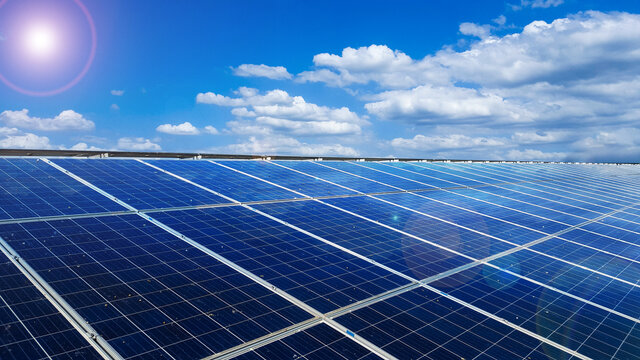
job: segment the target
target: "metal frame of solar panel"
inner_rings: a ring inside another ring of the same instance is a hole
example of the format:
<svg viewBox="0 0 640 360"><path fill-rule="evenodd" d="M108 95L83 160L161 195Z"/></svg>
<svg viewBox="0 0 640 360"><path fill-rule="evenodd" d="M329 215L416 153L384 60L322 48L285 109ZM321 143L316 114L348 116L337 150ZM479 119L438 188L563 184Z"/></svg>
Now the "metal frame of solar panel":
<svg viewBox="0 0 640 360"><path fill-rule="evenodd" d="M640 354L640 243L640 168L633 164L584 164L533 162L442 161L413 159L321 159L195 154L1 150L0 161L0 359L362 359L385 358L410 359L632 359Z"/></svg>

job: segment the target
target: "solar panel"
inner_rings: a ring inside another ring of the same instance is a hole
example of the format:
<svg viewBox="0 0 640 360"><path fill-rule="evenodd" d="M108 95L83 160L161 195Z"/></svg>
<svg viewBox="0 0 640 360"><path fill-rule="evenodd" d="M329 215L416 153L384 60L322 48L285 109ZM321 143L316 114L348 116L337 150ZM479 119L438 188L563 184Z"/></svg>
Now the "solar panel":
<svg viewBox="0 0 640 360"><path fill-rule="evenodd" d="M171 172L175 174L204 186L211 190L216 191L232 198L238 201L254 201L280 199L290 199L298 197L296 194L269 184L238 173L230 169L220 166L208 161L198 161L188 162L172 160L150 160L149 163Z"/></svg>
<svg viewBox="0 0 640 360"><path fill-rule="evenodd" d="M0 359L104 358L109 359L373 359L377 358L420 359L631 359L640 353L640 208L638 173L636 166L557 164L264 160L213 160L25 158L0 158Z"/></svg>
<svg viewBox="0 0 640 360"><path fill-rule="evenodd" d="M93 213L124 210L126 209L67 176L38 159L6 158L0 158L0 206L0 219L8 219Z"/></svg>
<svg viewBox="0 0 640 360"><path fill-rule="evenodd" d="M4 254L0 254L0 324L0 359L58 359L69 358L100 359L99 354L91 347L89 343L39 291L18 269Z"/></svg>
<svg viewBox="0 0 640 360"><path fill-rule="evenodd" d="M138 209L151 209L226 203L230 201L168 175L135 160L112 159L101 161L70 159L53 159L52 161L67 170L134 207Z"/></svg>
<svg viewBox="0 0 640 360"><path fill-rule="evenodd" d="M369 360L380 359L375 355L365 348L350 340L328 326L324 324L319 324L311 328L298 332L283 339L271 343L251 352L235 357L235 359L242 360L249 360L253 359L260 360L282 359L311 360L344 359L342 360Z"/></svg>

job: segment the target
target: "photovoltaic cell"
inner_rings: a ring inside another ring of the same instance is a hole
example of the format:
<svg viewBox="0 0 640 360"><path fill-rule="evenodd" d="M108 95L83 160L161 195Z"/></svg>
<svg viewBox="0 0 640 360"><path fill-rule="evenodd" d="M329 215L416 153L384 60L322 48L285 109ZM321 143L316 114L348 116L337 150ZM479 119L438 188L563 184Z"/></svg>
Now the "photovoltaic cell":
<svg viewBox="0 0 640 360"><path fill-rule="evenodd" d="M383 184L406 190L413 190L433 188L432 186L423 184L419 182L386 173L353 163L341 161L328 161L322 163L323 165L340 170L369 179L374 180Z"/></svg>
<svg viewBox="0 0 640 360"><path fill-rule="evenodd" d="M0 254L0 358L9 360L18 359L100 359L99 355L90 345L57 310L18 269L4 254Z"/></svg>
<svg viewBox="0 0 640 360"><path fill-rule="evenodd" d="M204 160L195 160L191 161L179 160L149 160L148 162L163 169L171 172L217 192L241 202L282 199L291 199L303 197L294 193L223 167Z"/></svg>
<svg viewBox="0 0 640 360"><path fill-rule="evenodd" d="M133 159L53 159L56 164L142 211L140 215L114 215L105 213L125 210L114 201L43 161L23 158L0 158L0 235L58 294L126 359L201 359L228 350L250 349L241 359L372 359L378 357L357 343L362 339L399 358L556 359L572 358L562 347L592 358L631 359L640 351L640 217L638 171L635 167L561 164L462 163L313 161L145 160L152 165L174 173L178 178ZM85 359L99 356L86 340L8 259L0 260L0 359ZM328 314L321 323L281 338L284 329L300 329L318 312ZM316 310L307 312L288 299L294 297ZM221 263L208 252L234 263L235 268ZM159 221L173 229L177 236L154 224ZM336 321L350 330L346 334L335 330ZM235 201L252 202L251 208L229 203ZM42 221L41 216L61 216L65 219ZM426 280L428 285L416 288L415 280ZM195 185L191 181L223 195L218 196ZM309 196L323 200L292 200ZM392 192L364 197L362 193ZM477 266L481 258L490 263Z"/></svg>
<svg viewBox="0 0 640 360"><path fill-rule="evenodd" d="M111 200L89 188L42 161L38 159L6 158L0 158L0 219L37 217L106 212L127 210Z"/></svg>
<svg viewBox="0 0 640 360"><path fill-rule="evenodd" d="M408 171L400 167L391 165L394 163L361 162L359 162L358 165L393 175L413 180L422 184L426 184L425 188L433 187L434 188L454 188L462 186L458 183L424 175L419 173Z"/></svg>
<svg viewBox="0 0 640 360"><path fill-rule="evenodd" d="M430 284L435 288L530 331L593 359L631 359L640 349L640 331L635 322L560 293L509 274L503 271L484 265L480 265Z"/></svg>
<svg viewBox="0 0 640 360"><path fill-rule="evenodd" d="M346 173L324 166L319 165L308 161L275 161L273 162L309 175L315 176L333 183L364 193L383 192L392 191L396 191L399 189Z"/></svg>
<svg viewBox="0 0 640 360"><path fill-rule="evenodd" d="M473 206L473 202L463 203L456 201L456 195L448 193L438 196L438 202L432 200L432 194L420 194L400 193L398 194L380 195L379 198L404 207L434 216L440 219L484 233L512 243L524 244L545 236L540 232L548 233L567 228L558 224L492 205L484 206ZM448 205L449 201L458 207ZM525 225L530 229L520 226L515 224ZM491 217L484 215L491 213Z"/></svg>
<svg viewBox="0 0 640 360"><path fill-rule="evenodd" d="M640 317L640 289L632 284L622 282L582 268L527 250L522 250L513 254L491 261L491 263L503 269L530 279L551 288L560 290L615 311L636 318Z"/></svg>
<svg viewBox="0 0 640 360"><path fill-rule="evenodd" d="M130 215L5 225L0 226L0 235L82 316L125 358L156 358L169 355L176 358L201 358L281 329L309 318L309 314L248 278L136 215Z"/></svg>
<svg viewBox="0 0 640 360"><path fill-rule="evenodd" d="M232 161L216 160L216 162L260 178L277 184L312 197L357 194L355 192L313 177L299 173L283 167L278 166L268 161Z"/></svg>
<svg viewBox="0 0 640 360"><path fill-rule="evenodd" d="M359 335L370 341L399 359L515 359L569 359L570 355L561 350L468 308L441 295L423 288L419 288L374 304L338 318L337 321Z"/></svg>
<svg viewBox="0 0 640 360"><path fill-rule="evenodd" d="M477 259L481 259L515 247L514 245L489 237L431 217L368 197L355 197L353 198L341 198L324 200L328 203L364 216L394 228L419 237L423 239ZM482 221L481 217L477 216L477 221ZM449 221L451 219L441 219Z"/></svg>
<svg viewBox="0 0 640 360"><path fill-rule="evenodd" d="M135 160L115 159L54 159L52 161L94 185L137 209L149 209L188 206L210 204L226 203L230 201L192 185Z"/></svg>
<svg viewBox="0 0 640 360"><path fill-rule="evenodd" d="M301 202L278 203L252 206L258 209L368 258L404 274L419 279L426 278L471 262L472 260L449 251L399 233L392 230L314 201L299 201Z"/></svg>
<svg viewBox="0 0 640 360"><path fill-rule="evenodd" d="M341 360L370 360L381 359L379 357L360 345L324 324L320 324L305 330L301 331L282 339L235 358L237 360L255 360L290 359L323 360L334 359Z"/></svg>
<svg viewBox="0 0 640 360"><path fill-rule="evenodd" d="M152 214L156 219L284 290L318 310L325 313L398 287L410 282L401 277L335 247L297 231L243 207L226 207L200 210L174 211Z"/></svg>
<svg viewBox="0 0 640 360"><path fill-rule="evenodd" d="M483 184L476 181L461 177L449 174L439 171L435 171L431 169L420 166L418 163L410 162L392 162L384 164L408 172L421 175L428 179L438 179L454 185L455 186L477 186Z"/></svg>

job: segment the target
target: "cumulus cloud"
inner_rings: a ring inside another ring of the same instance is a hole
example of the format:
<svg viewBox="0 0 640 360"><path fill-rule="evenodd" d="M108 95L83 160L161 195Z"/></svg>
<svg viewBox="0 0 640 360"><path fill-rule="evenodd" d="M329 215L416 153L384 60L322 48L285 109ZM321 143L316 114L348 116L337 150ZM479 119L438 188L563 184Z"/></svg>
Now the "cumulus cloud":
<svg viewBox="0 0 640 360"><path fill-rule="evenodd" d="M19 131L17 128L1 127L0 128L0 135L14 135L19 133Z"/></svg>
<svg viewBox="0 0 640 360"><path fill-rule="evenodd" d="M199 93L196 98L197 102L222 106L233 107L231 113L236 116L238 120L227 123L228 131L238 134L251 134L255 135L279 132L296 135L315 136L342 135L352 135L359 134L363 126L369 123L366 119L353 112L346 107L332 108L306 102L302 96L292 96L282 90L272 90L262 94L256 89L242 87L235 92L238 97L230 97L212 93Z"/></svg>
<svg viewBox="0 0 640 360"><path fill-rule="evenodd" d="M358 151L350 147L339 144L313 144L301 142L294 138L283 136L276 136L274 137L250 137L247 142L229 145L225 149L233 153L244 154L258 154L271 155L288 154L306 156L343 156L354 157L359 155Z"/></svg>
<svg viewBox="0 0 640 360"><path fill-rule="evenodd" d="M0 121L9 126L25 129L48 131L73 130L89 130L93 129L95 125L92 121L86 119L80 114L72 110L67 110L63 111L58 115L53 118L42 118L29 116L29 110L25 109L17 111L3 111L0 115Z"/></svg>
<svg viewBox="0 0 640 360"><path fill-rule="evenodd" d="M145 151L150 150L157 151L161 150L161 146L159 144L155 143L148 139L140 137L123 137L118 140L117 147L118 149L127 150Z"/></svg>
<svg viewBox="0 0 640 360"><path fill-rule="evenodd" d="M125 91L123 90L112 90L110 91L111 95L116 96L123 96Z"/></svg>
<svg viewBox="0 0 640 360"><path fill-rule="evenodd" d="M500 26L501 26L505 25L506 21L506 19L505 15L501 15L491 21Z"/></svg>
<svg viewBox="0 0 640 360"><path fill-rule="evenodd" d="M593 135L582 138L571 144L570 149L573 150L568 156L569 160L584 161L597 161L595 162L605 161L637 162L640 157L640 129L636 128L617 128L619 129L600 130Z"/></svg>
<svg viewBox="0 0 640 360"><path fill-rule="evenodd" d="M349 47L344 49L341 55L323 53L314 56L313 61L317 69L298 74L296 80L300 82L322 82L334 87L344 87L356 84L376 83L385 88L408 88L426 83L435 84L443 84L447 82L447 78L438 64L430 61L416 61L404 53L398 50L393 50L384 45L373 45L356 49Z"/></svg>
<svg viewBox="0 0 640 360"><path fill-rule="evenodd" d="M640 27L640 16L626 13L604 13L591 11L573 15L550 22L534 21L518 32L502 36L489 36L490 25L461 24L461 33L482 37L463 51L447 48L421 59L413 59L399 50L393 50L383 45L344 49L340 55L323 53L314 57L315 69L298 74L297 81L323 82L328 85L348 88L372 83L381 89L376 95L363 97L371 114L391 119L414 119L419 121L436 116L456 122L467 122L478 115L488 114L485 119L493 118L495 113L502 123L532 121L544 128L561 119L564 125L596 124L603 119L628 123L636 120L640 109L640 99L635 95L640 88ZM554 2L531 2L531 6L553 6ZM496 24L504 23L507 18L497 18Z"/></svg>
<svg viewBox="0 0 640 360"><path fill-rule="evenodd" d="M512 150L508 152L504 158L508 160L539 161L564 161L568 154L561 152L544 152L539 150L529 149L523 150Z"/></svg>
<svg viewBox="0 0 640 360"><path fill-rule="evenodd" d="M216 135L219 134L219 130L218 130L213 126L212 126L209 125L204 127L204 132L212 135Z"/></svg>
<svg viewBox="0 0 640 360"><path fill-rule="evenodd" d="M277 80L284 79L291 79L292 75L288 72L286 68L282 66L269 66L262 64L258 65L252 64L242 64L236 68L232 68L234 75L245 77L264 77Z"/></svg>
<svg viewBox="0 0 640 360"><path fill-rule="evenodd" d="M166 124L159 125L156 129L156 131L168 134L175 135L196 135L201 134L199 130L189 122L185 122L178 125Z"/></svg>
<svg viewBox="0 0 640 360"><path fill-rule="evenodd" d="M529 131L525 132L517 132L513 134L511 138L515 143L522 144L531 144L540 143L545 144L562 142L568 140L571 136L570 132L566 131Z"/></svg>
<svg viewBox="0 0 640 360"><path fill-rule="evenodd" d="M425 85L409 90L395 90L382 93L376 96L379 101L367 103L365 107L369 113L373 114L383 119L389 119L416 120L423 123L429 123L440 122L444 120L457 120L457 122L508 123L516 123L529 122L533 120L534 114L512 103L497 95L475 89L456 87L434 87Z"/></svg>
<svg viewBox="0 0 640 360"><path fill-rule="evenodd" d="M396 148L405 148L422 151L440 150L447 149L463 149L483 147L501 147L508 144L507 139L480 137L474 137L458 134L441 136L433 136L417 135L412 138L396 138L391 141L391 145Z"/></svg>
<svg viewBox="0 0 640 360"><path fill-rule="evenodd" d="M481 38L485 38L489 36L491 31L491 25L480 25L473 23L468 22L460 23L459 29L460 33Z"/></svg>
<svg viewBox="0 0 640 360"><path fill-rule="evenodd" d="M521 1L520 7L543 8L556 7L563 4L565 0L521 0Z"/></svg>
<svg viewBox="0 0 640 360"><path fill-rule="evenodd" d="M26 133L21 135L10 135L0 140L0 148L9 148L32 149L48 149L52 148L49 138L45 136L40 136L30 133Z"/></svg>
<svg viewBox="0 0 640 360"><path fill-rule="evenodd" d="M82 151L87 150L92 151L96 151L105 150L95 146L91 146L84 142L79 142L71 147L70 149L73 150L77 150Z"/></svg>

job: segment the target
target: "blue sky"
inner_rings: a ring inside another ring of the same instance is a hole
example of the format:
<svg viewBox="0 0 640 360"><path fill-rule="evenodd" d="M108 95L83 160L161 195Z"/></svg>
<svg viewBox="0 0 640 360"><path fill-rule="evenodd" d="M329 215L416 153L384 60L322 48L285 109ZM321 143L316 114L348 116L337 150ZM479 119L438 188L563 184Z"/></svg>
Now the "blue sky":
<svg viewBox="0 0 640 360"><path fill-rule="evenodd" d="M322 1L83 1L95 24L97 39L95 56L86 74L70 89L50 96L29 96L0 82L0 147L102 149L268 154L439 157L446 158L603 161L639 161L640 149L640 3L632 1L520 0L506 1ZM24 90L45 91L62 87L78 74L88 59L91 46L90 25L74 0L12 0L0 1L0 74ZM31 23L47 23L55 41L49 48L26 48Z"/></svg>

